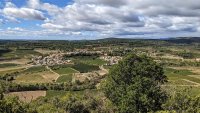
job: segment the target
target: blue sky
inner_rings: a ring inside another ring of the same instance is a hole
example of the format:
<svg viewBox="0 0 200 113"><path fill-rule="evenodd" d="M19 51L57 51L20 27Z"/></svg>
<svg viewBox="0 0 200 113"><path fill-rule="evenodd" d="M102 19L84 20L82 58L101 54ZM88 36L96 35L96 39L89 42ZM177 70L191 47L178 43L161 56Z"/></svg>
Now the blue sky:
<svg viewBox="0 0 200 113"><path fill-rule="evenodd" d="M70 40L93 39L106 38L110 37L127 38L155 38L178 37L192 36L195 37L199 36L200 32L200 4L198 4L200 0L185 0L183 3L182 0L161 0L158 2L154 0L0 0L0 39L14 39L51 40Z"/></svg>

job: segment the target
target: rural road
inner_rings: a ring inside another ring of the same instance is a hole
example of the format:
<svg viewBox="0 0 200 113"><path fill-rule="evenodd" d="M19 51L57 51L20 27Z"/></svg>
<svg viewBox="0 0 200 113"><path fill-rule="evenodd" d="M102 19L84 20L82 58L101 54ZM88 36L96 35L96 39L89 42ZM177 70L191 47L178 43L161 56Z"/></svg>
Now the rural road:
<svg viewBox="0 0 200 113"><path fill-rule="evenodd" d="M48 67L50 66L46 66L47 69L53 73L57 75L58 75L55 79L55 81L61 76L50 68Z"/></svg>
<svg viewBox="0 0 200 113"><path fill-rule="evenodd" d="M103 67L103 65L99 66L99 68L107 73L110 72L108 70Z"/></svg>
<svg viewBox="0 0 200 113"><path fill-rule="evenodd" d="M195 87L200 87L200 85L160 85L163 86L181 86L185 87L187 86L190 87L188 86Z"/></svg>
<svg viewBox="0 0 200 113"><path fill-rule="evenodd" d="M189 82L200 86L200 84L196 82L188 80L189 79L181 79L187 82Z"/></svg>

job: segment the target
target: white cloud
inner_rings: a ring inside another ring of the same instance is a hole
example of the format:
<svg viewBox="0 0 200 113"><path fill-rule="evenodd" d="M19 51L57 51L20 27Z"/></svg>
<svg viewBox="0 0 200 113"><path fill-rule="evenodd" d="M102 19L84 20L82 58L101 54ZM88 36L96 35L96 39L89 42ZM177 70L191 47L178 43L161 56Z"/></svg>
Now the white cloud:
<svg viewBox="0 0 200 113"><path fill-rule="evenodd" d="M6 3L5 7L8 8L12 8L10 7L16 8L16 5L11 2L6 2Z"/></svg>
<svg viewBox="0 0 200 113"><path fill-rule="evenodd" d="M15 28L8 27L7 30L14 31L25 31L25 29L18 27L13 27Z"/></svg>
<svg viewBox="0 0 200 113"><path fill-rule="evenodd" d="M37 20L44 20L45 18L42 12L32 9L26 8L5 8L4 7L3 12L4 15L16 18L30 19Z"/></svg>
<svg viewBox="0 0 200 113"><path fill-rule="evenodd" d="M186 33L191 34L199 34L200 31L198 26L200 26L200 5L198 4L200 0L158 0L160 1L152 0L76 0L71 4L64 7L60 7L54 4L47 3L43 3L42 0L28 0L27 5L22 7L18 8L13 4L8 2L4 8L0 12L2 12L8 20L17 21L14 19L18 18L39 20L43 20L43 23L39 26L44 29L41 34L49 35L53 34L64 35L78 35L83 36L88 35L97 37L102 36L107 37L114 36L118 37L135 36L165 36L175 36ZM48 14L47 18L43 17Z"/></svg>
<svg viewBox="0 0 200 113"><path fill-rule="evenodd" d="M46 24L42 24L41 27L49 29L63 29L65 28L61 25L57 25L49 23L44 23Z"/></svg>
<svg viewBox="0 0 200 113"><path fill-rule="evenodd" d="M40 0L28 0L27 3L29 7L35 9L39 7L40 7Z"/></svg>
<svg viewBox="0 0 200 113"><path fill-rule="evenodd" d="M0 25L3 24L3 19L0 19Z"/></svg>

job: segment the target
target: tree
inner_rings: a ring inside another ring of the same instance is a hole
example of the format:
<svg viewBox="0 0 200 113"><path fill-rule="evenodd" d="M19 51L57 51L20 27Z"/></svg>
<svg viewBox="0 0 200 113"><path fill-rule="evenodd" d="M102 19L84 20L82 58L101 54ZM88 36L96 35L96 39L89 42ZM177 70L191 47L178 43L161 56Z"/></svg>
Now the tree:
<svg viewBox="0 0 200 113"><path fill-rule="evenodd" d="M161 105L165 102L167 97L165 92L161 90L160 84L161 85L166 82L167 82L167 78L164 74L163 68L158 64L152 60L152 59L145 56L139 56L132 54L126 57L115 66L109 71L109 74L103 86L103 90L105 94L106 97L112 101L114 105L118 108L119 112L124 113L144 112L155 111L162 109Z"/></svg>
<svg viewBox="0 0 200 113"><path fill-rule="evenodd" d="M27 113L27 109L24 103L20 102L18 98L16 97L8 97L6 98L2 98L4 99L0 100L0 113Z"/></svg>
<svg viewBox="0 0 200 113"><path fill-rule="evenodd" d="M4 94L6 92L6 88L7 84L5 84L5 82L1 80L0 81L0 100L3 100L4 96L3 92Z"/></svg>
<svg viewBox="0 0 200 113"><path fill-rule="evenodd" d="M3 89L1 83L0 86L0 100L2 100L4 96L3 95Z"/></svg>
<svg viewBox="0 0 200 113"><path fill-rule="evenodd" d="M163 106L165 110L171 113L171 112L184 113L200 113L200 97L199 95L195 96L194 97L193 92L191 88L177 88L173 89L169 89L169 97L167 101Z"/></svg>

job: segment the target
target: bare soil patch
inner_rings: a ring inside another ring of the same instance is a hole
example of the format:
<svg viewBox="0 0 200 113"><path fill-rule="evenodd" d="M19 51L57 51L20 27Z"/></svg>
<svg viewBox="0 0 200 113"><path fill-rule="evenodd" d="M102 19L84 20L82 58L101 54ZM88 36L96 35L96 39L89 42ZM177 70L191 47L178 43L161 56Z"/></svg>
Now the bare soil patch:
<svg viewBox="0 0 200 113"><path fill-rule="evenodd" d="M48 54L57 53L59 51L53 50L41 49L35 49L34 51L38 52L42 54Z"/></svg>
<svg viewBox="0 0 200 113"><path fill-rule="evenodd" d="M43 71L45 72L41 72L28 74L24 73L26 74L22 74L18 76L17 75L15 82L20 83L49 83L55 81L53 80L57 81L56 80L59 76L59 75L54 73L50 71Z"/></svg>
<svg viewBox="0 0 200 113"><path fill-rule="evenodd" d="M0 62L1 64L8 63L21 64L26 64L31 60L27 59L23 58L25 59L18 59L14 60L2 61Z"/></svg>
<svg viewBox="0 0 200 113"><path fill-rule="evenodd" d="M30 102L37 99L37 98L42 96L42 97L46 96L46 91L25 91L21 92L12 92L5 95L8 96L15 96L19 97L19 98L21 101L29 103Z"/></svg>

